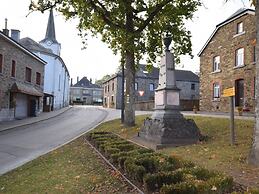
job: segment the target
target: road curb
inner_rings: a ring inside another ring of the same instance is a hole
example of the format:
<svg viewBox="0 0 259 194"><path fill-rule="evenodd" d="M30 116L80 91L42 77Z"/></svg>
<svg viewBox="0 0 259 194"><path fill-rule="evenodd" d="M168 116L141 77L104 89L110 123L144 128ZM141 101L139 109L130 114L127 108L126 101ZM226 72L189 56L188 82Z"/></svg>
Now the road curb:
<svg viewBox="0 0 259 194"><path fill-rule="evenodd" d="M48 120L52 118L54 118L64 113L73 108L71 105L70 107L63 111L55 115L39 120L30 122L31 123L20 124L13 126L2 129L0 129L0 133L10 130L14 129L18 127L20 127L29 126L29 125L37 123Z"/></svg>

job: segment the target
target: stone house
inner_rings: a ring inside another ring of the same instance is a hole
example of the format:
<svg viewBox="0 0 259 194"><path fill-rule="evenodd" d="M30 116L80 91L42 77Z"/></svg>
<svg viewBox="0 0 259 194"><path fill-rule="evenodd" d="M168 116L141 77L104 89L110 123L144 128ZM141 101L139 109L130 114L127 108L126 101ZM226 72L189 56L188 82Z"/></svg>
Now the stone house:
<svg viewBox="0 0 259 194"><path fill-rule="evenodd" d="M37 116L38 113L42 112L43 91L44 75L44 67L46 62L25 48L20 44L16 41L19 36L19 30L11 30L12 37L9 37L9 30L4 29L4 33L0 32L0 121L3 121L17 119L21 119L30 116Z"/></svg>
<svg viewBox="0 0 259 194"><path fill-rule="evenodd" d="M73 86L71 82L70 91L70 103L72 104L76 104L91 105L102 104L103 100L103 92L102 88L98 85L92 83L92 79L88 80L87 77L83 77L80 81L78 78L76 85L75 83Z"/></svg>
<svg viewBox="0 0 259 194"><path fill-rule="evenodd" d="M146 65L140 64L135 76L135 100L136 110L152 110L154 107L154 101L155 89L158 87L159 69L154 66L151 72L146 71ZM181 89L180 94L180 98L182 110L191 110L194 105L199 106L199 77L191 71L180 70L176 70L176 82L177 86ZM111 78L103 83L104 97L103 107L121 109L121 92L122 80L121 71Z"/></svg>
<svg viewBox="0 0 259 194"><path fill-rule="evenodd" d="M216 28L201 50L198 55L200 58L200 110L205 111L222 111L224 112L229 111L229 99L226 97L222 97L223 90L228 88L235 87L235 106L244 108L242 110L252 111L254 110L255 86L255 47L256 39L255 12L251 9L242 8L240 9L224 21L217 25Z"/></svg>
<svg viewBox="0 0 259 194"><path fill-rule="evenodd" d="M43 106L43 110L46 112L58 109L65 107L69 105L69 81L70 77L69 72L64 61L63 60L60 55L61 51L61 45L56 39L54 20L53 12L54 11L50 10L45 38L38 43L35 41L27 37L20 40L19 42L25 47L45 61L47 62L45 68L44 91Z"/></svg>

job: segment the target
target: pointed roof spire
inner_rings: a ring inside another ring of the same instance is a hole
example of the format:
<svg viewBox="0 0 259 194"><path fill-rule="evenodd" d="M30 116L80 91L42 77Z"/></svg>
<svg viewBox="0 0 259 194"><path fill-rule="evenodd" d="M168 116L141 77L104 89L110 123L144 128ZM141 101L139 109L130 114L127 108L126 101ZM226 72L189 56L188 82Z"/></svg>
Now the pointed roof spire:
<svg viewBox="0 0 259 194"><path fill-rule="evenodd" d="M53 11L51 8L48 20L48 23L46 32L45 39L41 41L47 40L50 40L56 43L57 43L55 32L55 27L54 20Z"/></svg>

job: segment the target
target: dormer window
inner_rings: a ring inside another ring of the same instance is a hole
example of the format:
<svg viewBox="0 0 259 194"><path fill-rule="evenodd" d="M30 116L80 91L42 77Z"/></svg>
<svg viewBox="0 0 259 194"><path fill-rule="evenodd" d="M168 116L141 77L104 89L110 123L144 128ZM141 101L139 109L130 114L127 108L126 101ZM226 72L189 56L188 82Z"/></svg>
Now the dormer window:
<svg viewBox="0 0 259 194"><path fill-rule="evenodd" d="M237 24L237 32L236 30L237 34L240 34L244 32L243 26L243 22L241 22Z"/></svg>
<svg viewBox="0 0 259 194"><path fill-rule="evenodd" d="M220 70L220 56L215 56L213 59L213 72L221 71Z"/></svg>

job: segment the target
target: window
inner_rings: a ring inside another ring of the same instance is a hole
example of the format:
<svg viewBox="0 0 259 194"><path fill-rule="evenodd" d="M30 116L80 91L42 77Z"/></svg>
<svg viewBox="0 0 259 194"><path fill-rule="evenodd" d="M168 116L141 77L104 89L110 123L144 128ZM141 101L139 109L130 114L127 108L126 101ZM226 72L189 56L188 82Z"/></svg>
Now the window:
<svg viewBox="0 0 259 194"><path fill-rule="evenodd" d="M89 90L83 90L83 92L81 93L85 94L89 94Z"/></svg>
<svg viewBox="0 0 259 194"><path fill-rule="evenodd" d="M214 83L213 86L213 99L217 99L220 98L220 87L219 83Z"/></svg>
<svg viewBox="0 0 259 194"><path fill-rule="evenodd" d="M59 92L61 89L61 75L59 75L59 88L58 86L59 90L58 88Z"/></svg>
<svg viewBox="0 0 259 194"><path fill-rule="evenodd" d="M215 56L213 59L213 72L221 70L220 69L220 56Z"/></svg>
<svg viewBox="0 0 259 194"><path fill-rule="evenodd" d="M114 83L112 83L112 91L114 91Z"/></svg>
<svg viewBox="0 0 259 194"><path fill-rule="evenodd" d="M135 91L139 90L138 89L138 84L139 83L135 82Z"/></svg>
<svg viewBox="0 0 259 194"><path fill-rule="evenodd" d="M25 79L27 82L31 82L31 74L32 72L30 68L26 67L25 78Z"/></svg>
<svg viewBox="0 0 259 194"><path fill-rule="evenodd" d="M243 31L243 22L241 22L237 24L237 32L236 30L237 34L241 34Z"/></svg>
<svg viewBox="0 0 259 194"><path fill-rule="evenodd" d="M111 96L111 103L114 103L114 96Z"/></svg>
<svg viewBox="0 0 259 194"><path fill-rule="evenodd" d="M192 83L191 86L191 90L195 90L195 84Z"/></svg>
<svg viewBox="0 0 259 194"><path fill-rule="evenodd" d="M104 87L105 93L107 92L107 86Z"/></svg>
<svg viewBox="0 0 259 194"><path fill-rule="evenodd" d="M37 85L41 85L41 74L38 72L36 72L36 83Z"/></svg>
<svg viewBox="0 0 259 194"><path fill-rule="evenodd" d="M0 54L0 73L4 72L3 71L3 56L4 55Z"/></svg>
<svg viewBox="0 0 259 194"><path fill-rule="evenodd" d="M149 84L149 89L150 91L154 91L154 84L152 83Z"/></svg>
<svg viewBox="0 0 259 194"><path fill-rule="evenodd" d="M241 49L237 49L235 53L235 66L243 66L244 64L244 48L239 48Z"/></svg>
<svg viewBox="0 0 259 194"><path fill-rule="evenodd" d="M253 57L252 62L256 62L256 46L253 46Z"/></svg>
<svg viewBox="0 0 259 194"><path fill-rule="evenodd" d="M14 60L12 60L11 73L11 77L15 77L15 75L16 69L15 71L16 67L16 61Z"/></svg>

